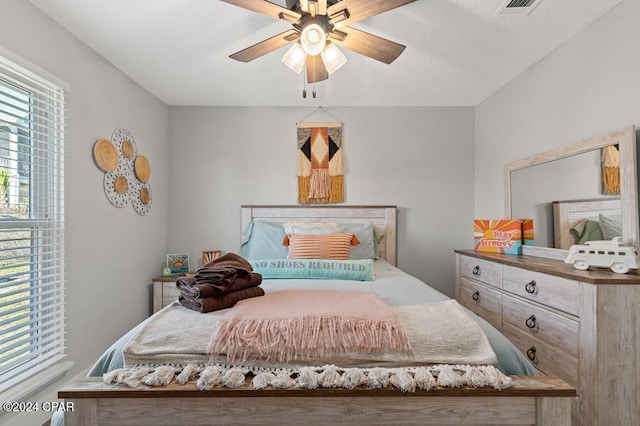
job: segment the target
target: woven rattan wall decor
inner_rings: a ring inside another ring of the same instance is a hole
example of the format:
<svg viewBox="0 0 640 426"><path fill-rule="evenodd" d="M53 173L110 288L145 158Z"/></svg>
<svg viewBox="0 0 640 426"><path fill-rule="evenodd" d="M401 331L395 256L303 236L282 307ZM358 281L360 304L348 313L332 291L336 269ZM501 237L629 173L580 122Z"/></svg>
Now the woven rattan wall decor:
<svg viewBox="0 0 640 426"><path fill-rule="evenodd" d="M150 210L152 203L152 197L151 186L149 182L151 175L151 169L148 159L143 155L138 154L134 137L128 129L120 128L114 131L110 140L106 139L100 139L95 142L93 149L93 157L96 164L105 173L103 187L108 200L116 207L125 207L131 204L136 212L141 215L146 215Z"/></svg>

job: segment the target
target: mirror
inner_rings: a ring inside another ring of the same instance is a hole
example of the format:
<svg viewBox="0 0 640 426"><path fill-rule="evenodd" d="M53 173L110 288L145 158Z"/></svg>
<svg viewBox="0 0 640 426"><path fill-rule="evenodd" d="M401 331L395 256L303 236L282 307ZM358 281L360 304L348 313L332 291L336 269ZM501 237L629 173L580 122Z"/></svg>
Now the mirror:
<svg viewBox="0 0 640 426"><path fill-rule="evenodd" d="M554 225L554 202L572 200L594 200L603 201L619 200L620 205L619 214L622 224L622 238L625 243L636 246L638 242L638 207L635 127L613 132L575 144L542 153L509 163L504 166L505 212L507 218L530 218L534 220L534 247L525 247L522 253L546 257L563 259L567 251L556 249ZM619 195L605 194L603 177L606 177L603 159L605 148L616 145L619 157Z"/></svg>

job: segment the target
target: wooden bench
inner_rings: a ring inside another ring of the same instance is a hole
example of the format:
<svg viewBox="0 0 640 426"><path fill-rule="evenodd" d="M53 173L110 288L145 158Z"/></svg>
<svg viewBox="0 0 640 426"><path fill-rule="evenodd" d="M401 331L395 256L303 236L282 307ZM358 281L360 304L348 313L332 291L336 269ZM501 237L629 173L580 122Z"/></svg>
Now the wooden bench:
<svg viewBox="0 0 640 426"><path fill-rule="evenodd" d="M117 425L122 426L167 425L363 425L494 424L565 426L571 425L570 401L577 395L575 389L559 379L549 376L513 376L513 387L502 390L487 388L442 388L406 393L394 388L372 389L288 389L266 389L256 390L249 386L234 389L218 388L207 391L197 390L194 384L171 384L165 387L149 388L131 388L104 384L99 378L82 378L74 380L58 392L58 396L67 402L66 406L72 408L65 413L65 426Z"/></svg>

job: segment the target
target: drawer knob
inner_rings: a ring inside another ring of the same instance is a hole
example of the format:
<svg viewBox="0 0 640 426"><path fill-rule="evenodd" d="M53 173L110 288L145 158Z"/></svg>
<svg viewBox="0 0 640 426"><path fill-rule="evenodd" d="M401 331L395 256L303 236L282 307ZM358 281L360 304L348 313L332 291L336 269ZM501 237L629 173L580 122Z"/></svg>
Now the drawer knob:
<svg viewBox="0 0 640 426"><path fill-rule="evenodd" d="M537 289L535 280L531 280L530 282L525 285L525 289L527 293L532 294L537 293Z"/></svg>
<svg viewBox="0 0 640 426"><path fill-rule="evenodd" d="M531 330L534 330L537 326L536 321L536 317L535 315L531 315L525 322L526 326Z"/></svg>
<svg viewBox="0 0 640 426"><path fill-rule="evenodd" d="M532 362L537 363L537 358L536 354L537 350L535 346L531 346L526 352L527 356Z"/></svg>
<svg viewBox="0 0 640 426"><path fill-rule="evenodd" d="M473 268L472 273L475 276L479 276L480 274L480 269L479 265L478 265Z"/></svg>
<svg viewBox="0 0 640 426"><path fill-rule="evenodd" d="M480 297L480 293L479 291L475 291L472 296L472 298L475 302L479 302Z"/></svg>

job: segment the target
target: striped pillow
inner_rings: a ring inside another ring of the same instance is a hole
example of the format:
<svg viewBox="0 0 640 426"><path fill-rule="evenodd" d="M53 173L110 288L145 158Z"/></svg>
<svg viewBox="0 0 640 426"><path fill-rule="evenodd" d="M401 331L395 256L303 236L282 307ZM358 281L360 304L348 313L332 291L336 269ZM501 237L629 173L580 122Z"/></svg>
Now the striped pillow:
<svg viewBox="0 0 640 426"><path fill-rule="evenodd" d="M353 233L341 233L339 234L293 234L288 236L288 242L289 248L288 259L323 259L346 260L350 258L350 246L359 244L359 242Z"/></svg>

